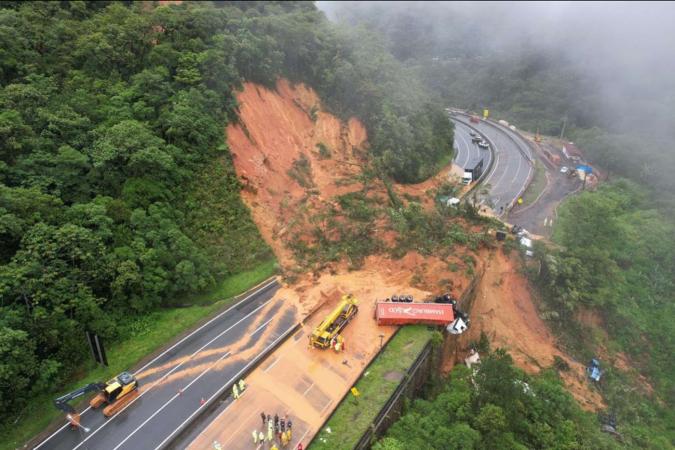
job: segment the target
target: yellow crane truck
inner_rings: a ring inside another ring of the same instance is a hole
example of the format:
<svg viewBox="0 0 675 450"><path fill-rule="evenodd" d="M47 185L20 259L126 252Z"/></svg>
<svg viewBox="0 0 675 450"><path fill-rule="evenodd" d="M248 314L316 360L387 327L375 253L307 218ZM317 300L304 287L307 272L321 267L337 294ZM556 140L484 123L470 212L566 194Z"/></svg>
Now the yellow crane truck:
<svg viewBox="0 0 675 450"><path fill-rule="evenodd" d="M316 328L310 336L310 344L315 347L323 349L329 348L333 339L341 332L356 314L358 311L357 300L350 294L343 296L340 302L337 306Z"/></svg>

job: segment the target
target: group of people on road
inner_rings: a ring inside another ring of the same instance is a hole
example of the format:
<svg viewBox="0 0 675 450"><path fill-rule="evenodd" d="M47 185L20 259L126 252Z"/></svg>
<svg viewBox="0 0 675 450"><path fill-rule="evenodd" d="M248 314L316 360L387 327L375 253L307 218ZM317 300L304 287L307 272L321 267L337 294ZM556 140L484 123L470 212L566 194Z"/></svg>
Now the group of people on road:
<svg viewBox="0 0 675 450"><path fill-rule="evenodd" d="M287 417L279 417L276 413L272 419L272 416L263 412L260 415L262 423L262 431L254 430L252 433L254 446L266 442L271 443L270 450L280 450L277 446L277 441L281 444L282 448L286 448L289 444L292 438L292 421ZM298 443L297 450L303 450L302 443ZM263 433L266 429L267 434Z"/></svg>

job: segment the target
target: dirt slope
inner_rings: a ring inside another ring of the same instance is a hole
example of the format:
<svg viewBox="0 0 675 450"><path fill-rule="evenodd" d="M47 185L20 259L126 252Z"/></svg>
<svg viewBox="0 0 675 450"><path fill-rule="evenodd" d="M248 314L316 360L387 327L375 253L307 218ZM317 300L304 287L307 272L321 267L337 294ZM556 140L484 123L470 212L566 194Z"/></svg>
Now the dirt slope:
<svg viewBox="0 0 675 450"><path fill-rule="evenodd" d="M539 316L526 278L517 271L518 263L506 257L500 249L487 257L485 274L478 288L474 305L471 312L472 326L466 340L478 340L482 331L488 335L493 348L500 347L508 349L516 364L529 373L536 373L543 368L552 366L554 356L558 356L565 360L570 367L569 372L563 374L564 383L584 409L595 410L605 407L598 391L592 389L586 378L584 366L573 360L558 348L555 339L544 322Z"/></svg>
<svg viewBox="0 0 675 450"><path fill-rule="evenodd" d="M286 267L293 265L292 255L278 238L282 236L297 217L300 208L317 208L330 197L358 190L361 186L357 183L346 184L349 180L360 173L367 136L364 126L357 119L350 119L345 125L332 115L322 112L319 99L314 91L301 85L291 86L286 80L279 80L275 92L251 83L245 83L243 91L237 96L240 106L240 124L230 124L227 129L228 143L232 153L236 171L245 187L242 196L266 240L273 248L282 265ZM304 187L291 173L303 157L309 166ZM331 157L322 157L318 144L325 146Z"/></svg>
<svg viewBox="0 0 675 450"><path fill-rule="evenodd" d="M353 117L345 123L322 111L320 100L314 91L302 85L293 86L281 79L273 91L247 82L238 97L240 104L240 123L228 126L227 135L236 171L244 186L242 197L252 211L254 220L286 270L297 268L292 252L287 247L289 236L304 236L296 230L311 229L311 219L329 205L335 205L335 196L363 189L358 177L367 161L367 134L363 125ZM487 264L472 313L472 333L462 337L462 343L478 338L482 329L490 336L493 347L508 347L517 365L532 373L551 365L555 354L565 359L572 368L565 376L566 384L585 409L593 409L602 405L599 394L588 389L582 365L574 362L557 348L554 338L538 315L525 279L516 272L516 265L501 253L484 251L480 257L466 249L453 249L454 253L443 259L410 251L404 257L393 260L385 254L368 257L360 270L350 271L345 263L332 265L331 273L303 274L283 292L287 301L297 301L301 318L318 307L325 307L337 301L339 292L352 292L361 296L361 300L370 305L375 298L404 293L415 294L417 299L442 292L451 292L458 297L469 284L469 271L462 257L470 254L477 261L473 270L479 274ZM399 194L416 196L427 208L432 206L428 193L449 177L450 167L446 167L435 177L420 184L393 187ZM346 331L345 337L350 341L350 333L365 333L373 337L378 330L372 320L361 320ZM376 183L368 188L371 195L386 201L386 191ZM380 238L389 246L396 235L390 230L381 233ZM369 355L376 340L366 339L365 353Z"/></svg>

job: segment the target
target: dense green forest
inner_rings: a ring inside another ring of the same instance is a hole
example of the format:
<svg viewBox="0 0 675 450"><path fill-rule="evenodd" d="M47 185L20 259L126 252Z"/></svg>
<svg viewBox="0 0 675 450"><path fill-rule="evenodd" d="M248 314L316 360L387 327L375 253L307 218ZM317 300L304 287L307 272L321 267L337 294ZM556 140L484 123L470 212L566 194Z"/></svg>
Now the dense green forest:
<svg viewBox="0 0 675 450"><path fill-rule="evenodd" d="M482 361L475 372L463 365L456 366L451 373L449 379L441 383L440 391L431 399L416 399L402 417L388 431L386 435L373 446L373 450L394 450L417 449L421 450L500 449L530 449L534 448L577 449L608 449L621 448L610 435L601 433L599 421L592 414L583 412L565 388L554 369L547 369L535 377L528 376L514 366L511 357L502 348L488 354L483 353Z"/></svg>
<svg viewBox="0 0 675 450"><path fill-rule="evenodd" d="M239 198L239 186L224 139L225 124L237 120L236 91L244 79L272 86L280 75L317 88L327 107L341 116L356 115L366 123L376 164L386 174L400 181L420 181L452 153L453 132L448 119L424 88L388 54L383 44L365 31L353 32L332 26L312 3L270 2L195 2L161 7L148 2L57 2L3 2L0 11L0 417L15 417L31 396L57 389L88 357L83 331L94 331L110 342L127 333L148 312L173 305L176 299L189 304L189 295L213 288L224 277L253 267L273 258Z"/></svg>
<svg viewBox="0 0 675 450"><path fill-rule="evenodd" d="M609 172L610 183L567 200L560 209L553 236L554 248L538 247L539 265L530 272L543 295L542 314L551 322L571 354L586 362L602 347L608 359L603 360L606 373L598 388L617 419L627 448L671 448L675 440L673 401L675 370L671 357L675 351L674 306L675 228L672 218L675 213L675 149L672 144L675 121L672 77L648 76L654 66L639 67L634 61L646 61L650 58L618 46L620 58L613 61L593 39L584 46L580 38L565 39L576 23L590 25L575 15L565 17L557 8L519 8L515 4L489 5L417 3L408 2L394 6L373 2L332 5L338 23L366 26L383 34L393 55L449 105L479 111L489 107L493 117L506 119L523 129L558 136L562 133L584 151L590 161ZM402 444L386 440L377 445L382 449L425 447L422 440L413 442L405 436L420 419L417 404L409 415L389 433ZM453 426L472 426L474 430L461 428L478 448L488 448L472 420L449 419ZM608 334L578 323L579 313L591 311L598 316ZM635 370L620 370L612 365L611 354L620 351L627 353ZM527 448L548 447L527 440L510 419L506 428ZM447 422L442 430L430 428L417 434L426 438L454 430ZM563 36L547 31L558 15ZM599 69L600 65L619 62L613 72ZM602 448L580 442L567 448ZM592 35L580 25L577 36ZM635 28L643 26L635 16ZM579 48L564 46L573 41ZM661 42L651 43L656 50Z"/></svg>
<svg viewBox="0 0 675 450"><path fill-rule="evenodd" d="M666 448L661 441L675 442L675 418L673 414L675 369L672 356L675 352L675 306L673 293L675 288L675 225L651 205L647 190L625 180L603 185L595 192L586 192L570 199L561 206L553 238L560 247L552 250L541 247L537 253L541 263L541 271L531 274L544 294L543 315L557 328L567 347L584 360L594 357L598 345L613 351L627 352L636 370L646 375L654 390L653 396L649 388L637 379L637 374L610 368L599 386L610 410L616 413L626 437L636 446L644 448ZM579 311L595 311L602 321L610 339L604 339L577 321Z"/></svg>
<svg viewBox="0 0 675 450"><path fill-rule="evenodd" d="M654 200L663 209L675 214L675 178L670 175L675 168L675 99L670 92L675 88L671 77L662 77L650 67L642 70L647 74L641 78L623 71L623 67L601 73L597 67L606 62L590 41L584 49L572 47L561 35L551 38L539 21L545 19L547 7L529 8L506 3L493 5L445 4L430 2L400 2L395 6L381 2L345 2L333 6L338 22L364 26L379 32L386 38L387 46L408 71L415 74L448 105L478 111L488 107L493 118L505 118L522 129L557 136L563 131L566 138L577 143L591 161L615 173L670 194L655 196ZM566 33L575 26L569 18L560 20L557 28ZM550 17L556 17L556 10L552 5ZM579 37L589 30L579 28ZM662 42L654 42L653 46L658 49Z"/></svg>

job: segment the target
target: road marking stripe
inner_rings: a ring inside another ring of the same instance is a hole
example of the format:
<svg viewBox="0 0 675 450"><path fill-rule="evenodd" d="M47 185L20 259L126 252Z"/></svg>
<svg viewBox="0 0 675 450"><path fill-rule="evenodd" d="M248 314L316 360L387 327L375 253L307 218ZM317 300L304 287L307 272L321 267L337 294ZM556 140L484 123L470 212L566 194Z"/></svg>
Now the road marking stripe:
<svg viewBox="0 0 675 450"><path fill-rule="evenodd" d="M305 395L312 389L315 384L315 382L311 382L313 383L307 388L303 394L303 396L307 396Z"/></svg>
<svg viewBox="0 0 675 450"><path fill-rule="evenodd" d="M163 447L167 442L171 440L178 430L191 421L195 414L197 414L201 408L201 405L200 408L196 409L190 416L175 428L173 432L166 437L154 450L157 450ZM273 342L261 352L261 354L278 344L279 340L284 338L287 332L293 329L297 325L293 325L286 330L278 339ZM226 383L222 386L225 386L237 379L248 369L249 363L242 368L239 372ZM214 398L221 394L222 387L220 390L215 393L207 400L205 404L209 404Z"/></svg>
<svg viewBox="0 0 675 450"><path fill-rule="evenodd" d="M271 285L277 282L276 278L265 285L258 288L253 292L223 312L219 314L186 336L146 364L135 372L134 375L137 375L160 358L173 349L214 321L229 312L240 304L247 300L252 296L257 294ZM49 436L35 447L34 450L36 450L53 437L69 426L68 422ZM92 408L89 405L80 415L82 416Z"/></svg>
<svg viewBox="0 0 675 450"><path fill-rule="evenodd" d="M263 369L263 373L266 373L273 367L282 359L278 357L277 357L273 363L268 366L264 371Z"/></svg>
<svg viewBox="0 0 675 450"><path fill-rule="evenodd" d="M310 430L309 426L305 432L296 443L295 447L292 448L297 448L298 446L309 432Z"/></svg>
<svg viewBox="0 0 675 450"><path fill-rule="evenodd" d="M113 419L119 415L123 411L130 406L153 388L156 384L165 379L172 373L186 362L191 360L195 355L223 335L273 300L272 298L259 306L227 329L222 332L188 357L169 372L156 381L147 389L142 391L140 395L134 399L124 408L111 417L93 432L72 450L75 450L81 446L103 428L113 421Z"/></svg>
<svg viewBox="0 0 675 450"><path fill-rule="evenodd" d="M204 375L210 371L215 365L226 357L232 354L228 351L210 366L203 371L187 385L183 388L177 393L168 401L158 409L139 426L133 431L124 438L113 450L117 450L119 448L139 430L159 413L174 400L181 395L181 393L186 391L193 384L197 381Z"/></svg>

